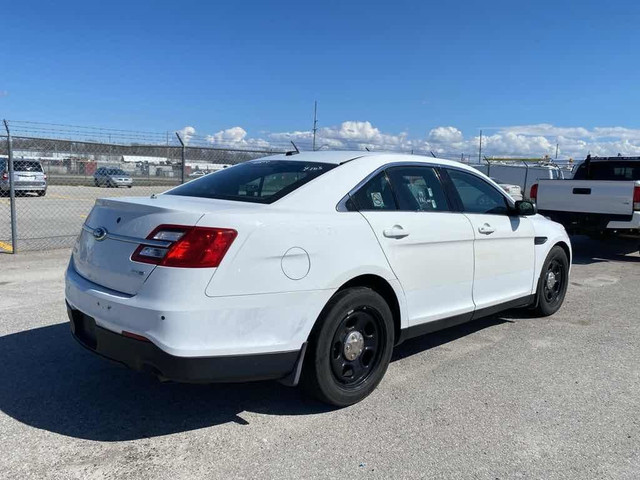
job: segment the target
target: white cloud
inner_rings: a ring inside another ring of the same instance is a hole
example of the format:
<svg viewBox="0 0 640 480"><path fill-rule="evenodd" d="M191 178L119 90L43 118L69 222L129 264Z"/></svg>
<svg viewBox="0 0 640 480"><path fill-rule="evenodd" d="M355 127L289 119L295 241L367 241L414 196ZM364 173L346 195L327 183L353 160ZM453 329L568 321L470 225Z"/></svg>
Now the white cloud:
<svg viewBox="0 0 640 480"><path fill-rule="evenodd" d="M454 127L450 126L445 127L441 126L442 127L437 127L431 130L428 135L428 141L439 144L446 144L459 143L463 141L463 135L461 131Z"/></svg>
<svg viewBox="0 0 640 480"><path fill-rule="evenodd" d="M483 129L491 133L483 135L483 156L515 156L542 157L546 155L553 157L558 143L560 158L584 158L589 152L596 155L615 155L619 153L631 155L640 155L640 130L623 127L560 127L549 124L532 124ZM461 130L453 126L438 126L432 129L423 137L410 137L406 132L394 133L383 132L369 121L356 121L350 120L337 125L318 128L315 148L322 149L343 149L382 151L401 151L425 154L432 152L445 158L460 158L461 154L472 159L477 158L479 139L477 134L465 136ZM236 126L205 136L206 142L219 147L273 149L290 149L292 140L301 150L311 150L313 138L310 131L263 132L254 138L242 127ZM179 131L188 142L195 134L195 127L186 127Z"/></svg>
<svg viewBox="0 0 640 480"><path fill-rule="evenodd" d="M180 136L185 144L188 144L192 138L196 133L196 129L194 127L190 126L185 126L185 127L177 131L177 132Z"/></svg>
<svg viewBox="0 0 640 480"><path fill-rule="evenodd" d="M242 127L237 126L224 130L222 130L212 135L208 135L206 138L207 141L211 143L220 143L224 144L243 143L247 133Z"/></svg>

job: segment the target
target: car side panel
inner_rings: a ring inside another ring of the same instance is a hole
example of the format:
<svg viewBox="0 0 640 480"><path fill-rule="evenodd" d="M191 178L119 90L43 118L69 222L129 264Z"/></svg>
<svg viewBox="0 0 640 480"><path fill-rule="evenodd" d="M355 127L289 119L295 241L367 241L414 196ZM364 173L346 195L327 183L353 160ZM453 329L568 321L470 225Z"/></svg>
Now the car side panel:
<svg viewBox="0 0 640 480"><path fill-rule="evenodd" d="M282 210L267 213L242 215L242 223L252 223L254 227L242 247L234 250L232 258L225 258L224 267L217 270L206 289L206 295L213 297L242 294L246 295L306 290L335 290L355 276L363 274L375 274L389 281L397 280L366 220L357 212L331 212L325 213ZM237 225L238 218L222 218L218 215L212 214L203 217L197 225L204 226L220 226L248 230L241 225Z"/></svg>

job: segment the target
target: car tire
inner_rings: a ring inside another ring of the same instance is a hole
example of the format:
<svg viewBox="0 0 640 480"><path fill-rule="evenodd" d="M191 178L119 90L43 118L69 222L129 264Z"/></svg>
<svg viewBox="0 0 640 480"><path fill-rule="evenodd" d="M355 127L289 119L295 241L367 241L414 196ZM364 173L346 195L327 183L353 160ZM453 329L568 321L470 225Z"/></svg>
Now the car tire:
<svg viewBox="0 0 640 480"><path fill-rule="evenodd" d="M333 296L323 310L310 336L301 379L301 387L304 392L323 402L340 407L352 405L364 399L375 389L382 379L390 362L394 343L394 325L391 311L385 300L373 290L363 287L356 287L340 291Z"/></svg>
<svg viewBox="0 0 640 480"><path fill-rule="evenodd" d="M98 188L100 187L100 182L96 179L94 179L94 183L95 187L99 187Z"/></svg>
<svg viewBox="0 0 640 480"><path fill-rule="evenodd" d="M37 194L39 197L44 197L46 194L46 190L41 190L43 191L38 191Z"/></svg>
<svg viewBox="0 0 640 480"><path fill-rule="evenodd" d="M549 316L554 314L561 308L567 291L569 276L569 261L566 253L562 247L556 245L550 251L543 265L538 283L536 303L534 313L539 316Z"/></svg>

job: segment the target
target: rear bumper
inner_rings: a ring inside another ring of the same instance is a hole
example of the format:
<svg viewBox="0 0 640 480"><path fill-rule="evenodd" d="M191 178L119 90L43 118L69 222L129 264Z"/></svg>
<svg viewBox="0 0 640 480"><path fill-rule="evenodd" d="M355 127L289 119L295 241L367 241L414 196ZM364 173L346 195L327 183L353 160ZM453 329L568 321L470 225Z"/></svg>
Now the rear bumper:
<svg viewBox="0 0 640 480"><path fill-rule="evenodd" d="M125 365L134 370L150 373L164 379L190 383L234 382L273 379L282 379L294 371L301 352L297 351L258 354L205 357L179 357L167 353L148 341L127 337L98 326L93 318L73 308L67 302L67 310L74 338L84 347L97 354Z"/></svg>
<svg viewBox="0 0 640 480"><path fill-rule="evenodd" d="M46 191L48 185L44 182L14 182L14 191ZM10 191L10 186L8 181L0 183L0 190L4 192Z"/></svg>
<svg viewBox="0 0 640 480"><path fill-rule="evenodd" d="M545 210L541 210L539 213L563 225L569 233L590 233L600 232L608 230L615 230L630 234L640 234L640 212L634 212L630 215L598 214L593 213L571 212Z"/></svg>

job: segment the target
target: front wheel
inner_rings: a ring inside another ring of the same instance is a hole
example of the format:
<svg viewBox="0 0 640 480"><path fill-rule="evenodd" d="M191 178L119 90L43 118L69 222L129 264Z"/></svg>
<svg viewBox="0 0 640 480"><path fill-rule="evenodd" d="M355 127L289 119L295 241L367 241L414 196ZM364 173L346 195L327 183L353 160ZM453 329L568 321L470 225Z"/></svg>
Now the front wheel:
<svg viewBox="0 0 640 480"><path fill-rule="evenodd" d="M538 316L548 316L552 315L558 311L562 305L567 291L569 276L569 261L566 252L559 246L554 246L548 255L543 266L538 283L537 294L537 304L534 311Z"/></svg>
<svg viewBox="0 0 640 480"><path fill-rule="evenodd" d="M338 292L327 304L311 334L303 371L301 386L304 391L322 401L335 406L343 407L357 403L370 394L382 380L390 361L394 343L394 328L391 310L385 300L378 294L369 288L355 287Z"/></svg>

